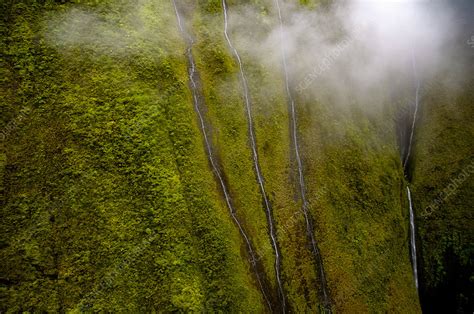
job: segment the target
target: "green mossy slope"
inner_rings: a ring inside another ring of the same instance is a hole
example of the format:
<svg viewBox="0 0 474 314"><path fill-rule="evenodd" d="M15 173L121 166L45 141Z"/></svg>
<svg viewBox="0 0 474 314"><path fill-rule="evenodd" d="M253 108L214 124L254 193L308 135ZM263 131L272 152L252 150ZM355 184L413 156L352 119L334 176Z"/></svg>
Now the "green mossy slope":
<svg viewBox="0 0 474 314"><path fill-rule="evenodd" d="M302 144L309 199L313 216L316 222L316 232L336 312L376 312L381 310L412 313L420 311L410 264L408 242L408 206L405 200L403 177L396 140L394 123L383 119L388 113L381 105L377 111L373 104L361 103L351 99L340 107L328 98L318 102L302 97L302 106L299 115ZM374 93L374 104L389 104L385 98ZM368 113L364 108L371 108Z"/></svg>
<svg viewBox="0 0 474 314"><path fill-rule="evenodd" d="M123 0L58 2L25 0L1 2L0 120L2 147L0 158L1 190L0 233L0 312L83 312L210 312L261 313L267 311L240 234L232 220L209 165L189 88L185 42L179 32L172 1L127 1ZM296 95L298 130L308 199L315 226L314 235L321 251L334 313L383 312L420 313L409 255L409 216L404 177L397 144L393 102L389 100L391 82L382 82L373 88L371 104L341 95L327 95L323 85ZM464 179L440 208L425 216L423 212L458 173L472 164L472 84L460 86L461 94L453 98L443 92L427 94L417 133L413 166L413 192L419 230L420 272L427 288L441 291L449 279L467 286L466 269L472 269L472 180ZM196 41L193 52L201 80L213 142L238 215L261 260L263 276L268 279L276 298L275 257L270 241L264 207L253 164L239 69L225 41L221 0L187 1L185 17ZM307 239L290 136L288 106L282 68L261 64L242 47L241 54L249 85L260 164L273 211L282 258L282 276L289 309L297 313L322 311L318 293L319 281ZM230 10L243 10L252 18L242 27L231 28L233 38L243 38L254 29L266 36L279 21L270 19L274 1L246 1L229 1ZM463 287L453 294L457 304L468 304ZM318 10L320 1L299 1L308 8ZM248 6L258 8L250 13L244 10ZM450 277L452 272L461 271L461 275Z"/></svg>
<svg viewBox="0 0 474 314"><path fill-rule="evenodd" d="M200 311L213 310L245 312L255 308L261 298L250 282L248 264L241 257L239 236L218 196L216 186L208 167L187 86L186 63L180 52L184 50L170 3L156 4L145 2L131 8L124 2L111 2L95 6L75 6L78 11L69 11L69 5L38 5L15 4L6 11L2 51L5 55L3 70L2 93L9 102L2 102L2 110L10 120L29 108L28 115L4 140L2 188L1 311L64 311L70 309L120 311ZM108 25L119 25L125 46L112 46L105 40L86 40L84 45L56 40L55 33L73 18L82 18L94 14L89 26L107 29ZM140 36L144 31L161 30L154 38ZM135 21L143 22L139 33ZM137 9L132 17L124 13ZM53 15L53 23L43 23Z"/></svg>
<svg viewBox="0 0 474 314"><path fill-rule="evenodd" d="M474 173L473 144L474 128L472 124L474 113L472 102L474 95L472 88L473 81L462 82L458 79L464 76L460 73L458 77L451 81L443 88L429 89L422 101L422 115L418 122L419 127L416 139L415 161L413 165L413 192L419 233L418 240L420 247L420 272L423 282L421 289L428 311L439 309L455 309L460 312L468 312L472 310L473 242L474 219L472 210L474 185L472 177ZM457 92L453 92L449 85L454 85Z"/></svg>

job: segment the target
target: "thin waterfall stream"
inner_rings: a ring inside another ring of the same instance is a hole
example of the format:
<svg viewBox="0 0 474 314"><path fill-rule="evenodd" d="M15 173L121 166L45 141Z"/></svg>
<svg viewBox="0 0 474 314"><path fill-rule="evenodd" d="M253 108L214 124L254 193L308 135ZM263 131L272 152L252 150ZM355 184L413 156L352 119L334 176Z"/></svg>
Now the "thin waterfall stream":
<svg viewBox="0 0 474 314"><path fill-rule="evenodd" d="M415 124L417 117L419 102L419 91L421 83L419 82L416 66L416 61L414 52L412 49L412 67L416 86L415 97L415 107L411 128L410 136L408 146L408 151L404 161L404 168L406 169L407 167L411 152L412 148L413 136L414 136Z"/></svg>
<svg viewBox="0 0 474 314"><path fill-rule="evenodd" d="M198 117L200 129L203 135L206 151L213 172L221 188L224 198L232 219L237 226L241 235L246 243L247 251L250 257L252 267L264 299L271 312L272 310L271 303L266 291L264 284L257 266L257 255L254 250L250 240L247 234L243 228L236 214L235 208L234 208L229 190L221 172L216 157L213 152L212 146L210 140L210 136L205 123L203 112L201 107L204 105L200 100L202 97L198 84L198 75L194 58L192 52L192 48L194 44L194 39L186 31L184 26L177 6L175 0L172 0L179 28L187 44L186 53L188 61L188 73L193 99L193 105Z"/></svg>
<svg viewBox="0 0 474 314"><path fill-rule="evenodd" d="M421 84L418 75L417 71L415 54L412 49L412 64L413 74L415 82L415 106L411 126L407 152L403 165L404 171L408 181L409 179L409 162L410 156L412 149L415 126L418 111L419 107L419 92ZM416 228L414 210L412 199L411 190L407 184L407 195L409 204L410 228L410 254L412 263L413 273L416 288L418 291L418 280L417 261L416 238Z"/></svg>
<svg viewBox="0 0 474 314"><path fill-rule="evenodd" d="M276 231L271 206L265 189L264 180L260 167L257 149L256 138L254 132L254 128L249 91L248 84L244 70L243 64L239 54L232 42L228 33L228 11L226 1L222 0L222 4L224 13L224 34L227 42L239 66L240 78L244 96L247 118L249 135L251 146L254 167L258 183L263 199L266 212L267 222L272 246L275 253L275 270L278 287L278 292L283 313L286 311L286 304L281 275L281 256L277 240Z"/></svg>
<svg viewBox="0 0 474 314"><path fill-rule="evenodd" d="M325 273L321 255L314 236L313 220L309 212L309 204L306 198L306 190L303 172L303 168L300 153L297 132L297 121L296 117L295 102L290 87L286 51L284 44L284 32L282 14L279 0L275 0L279 19L280 29L280 47L282 55L286 91L288 98L290 110L291 124L291 135L293 143L293 149L295 154L297 166L300 195L302 200L302 209L306 225L307 234L309 239L312 251L315 261L320 281L323 303L326 310L330 311L330 301Z"/></svg>
<svg viewBox="0 0 474 314"><path fill-rule="evenodd" d="M415 223L413 207L411 192L410 188L407 185L407 192L409 205L410 225L410 251L412 259L412 265L415 282L416 288L418 291L418 285L417 264L417 259L416 257L417 253L416 246L415 227Z"/></svg>

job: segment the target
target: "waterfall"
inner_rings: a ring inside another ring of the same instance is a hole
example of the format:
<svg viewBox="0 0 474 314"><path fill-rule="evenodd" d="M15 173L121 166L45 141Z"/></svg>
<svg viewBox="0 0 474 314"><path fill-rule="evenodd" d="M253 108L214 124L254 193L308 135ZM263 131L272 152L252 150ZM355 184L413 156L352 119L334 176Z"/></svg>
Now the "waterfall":
<svg viewBox="0 0 474 314"><path fill-rule="evenodd" d="M253 122L248 84L245 74L242 61L238 52L232 43L228 33L228 14L226 1L222 0L222 4L224 13L224 34L227 42L239 66L240 78L243 90L248 125L248 129L254 166L258 183L264 202L271 243L275 253L275 270L279 294L283 312L286 312L286 304L281 275L281 259L279 247L277 241L276 232L270 203L265 189L263 176L260 168Z"/></svg>
<svg viewBox="0 0 474 314"><path fill-rule="evenodd" d="M417 264L416 244L415 229L415 221L412 201L410 188L407 185L407 192L409 205L410 223L410 249L412 260L412 265L415 282L416 288L418 291L418 285Z"/></svg>
<svg viewBox="0 0 474 314"><path fill-rule="evenodd" d="M412 146L413 138L415 127L415 122L416 122L419 103L419 98L420 80L419 82L416 66L416 61L414 52L412 49L412 65L414 76L416 88L415 95L415 108L413 117L412 122L410 136L408 146L408 150L404 163L404 168L407 168L407 165L410 157Z"/></svg>
<svg viewBox="0 0 474 314"><path fill-rule="evenodd" d="M248 253L250 257L252 267L255 273L258 284L264 298L270 310L272 309L270 301L265 291L262 279L257 268L257 256L252 246L249 238L242 226L236 214L228 188L221 173L216 157L213 153L210 137L207 130L202 110L201 108L203 105L199 100L201 97L199 88L197 83L198 75L194 58L192 54L192 47L194 44L194 39L186 32L177 6L175 0L172 0L180 31L185 39L187 45L186 54L188 61L188 73L193 99L193 105L198 117L200 129L203 135L207 156L214 174L221 188L224 198L232 219L237 226L241 235L245 241Z"/></svg>
<svg viewBox="0 0 474 314"><path fill-rule="evenodd" d="M316 263L318 269L317 270L321 283L321 288L324 305L328 310L330 307L329 295L327 289L327 283L321 255L314 236L313 222L309 212L309 204L306 198L306 190L303 173L303 168L299 148L299 144L297 134L297 122L295 108L295 102L290 88L286 51L284 44L284 30L281 9L279 0L275 0L275 2L277 9L280 27L280 47L282 55L286 91L288 98L290 110L291 126L291 135L293 143L293 149L295 153L298 173L299 188L302 201L302 210L305 218L306 228L311 247Z"/></svg>
<svg viewBox="0 0 474 314"><path fill-rule="evenodd" d="M412 65L413 73L415 81L415 107L412 121L411 126L410 135L407 154L405 158L403 166L408 179L408 169L410 154L412 149L412 145L415 127L419 105L419 99L420 81L417 73L415 53L412 48ZM410 253L412 262L413 274L416 288L418 291L417 259L416 250L416 242L415 231L416 229L414 212L411 194L411 190L407 184L407 192L409 205L410 225Z"/></svg>

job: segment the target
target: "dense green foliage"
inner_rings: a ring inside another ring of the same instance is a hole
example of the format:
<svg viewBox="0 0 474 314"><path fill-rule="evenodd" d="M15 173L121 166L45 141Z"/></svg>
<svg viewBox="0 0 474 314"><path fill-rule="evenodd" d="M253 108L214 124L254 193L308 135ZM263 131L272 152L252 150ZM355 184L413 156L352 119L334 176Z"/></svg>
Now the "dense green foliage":
<svg viewBox="0 0 474 314"><path fill-rule="evenodd" d="M219 198L204 154L187 87L185 60L175 51L185 51L175 27L172 14L156 15L156 12L172 12L169 4L144 4L137 9L146 29L163 29L155 38L159 43L137 36L123 13L130 10L125 4L101 5L97 10L107 23L120 23L130 45L120 50L107 47L107 42L91 41L80 47L72 43L59 42L61 51L47 42L41 26L49 27L45 33L51 36L55 25L44 25L41 16L52 14L69 19L67 6L14 5L11 9L2 50L6 54L2 92L9 101L1 104L6 120L31 107L26 118L6 138L2 164L3 174L1 276L1 310L63 311L67 309L122 310L139 311L152 309L201 311L205 309L247 311L260 302L256 289L250 285L246 261L240 258L240 240Z"/></svg>

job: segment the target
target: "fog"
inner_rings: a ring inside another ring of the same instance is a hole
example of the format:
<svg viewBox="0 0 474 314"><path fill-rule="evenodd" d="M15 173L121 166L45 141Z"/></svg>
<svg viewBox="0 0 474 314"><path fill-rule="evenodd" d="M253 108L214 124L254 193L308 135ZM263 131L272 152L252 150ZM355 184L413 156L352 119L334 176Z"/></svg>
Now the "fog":
<svg viewBox="0 0 474 314"><path fill-rule="evenodd" d="M54 13L46 19L45 36L50 44L55 47L61 52L65 52L71 49L82 48L100 55L110 55L127 57L142 53L148 49L156 50L158 54L170 54L181 55L183 51L177 51L173 43L179 42L181 39L177 31L174 13L169 10L169 5L161 1L139 0L122 3L118 12L105 6L94 8L82 6L71 7L59 12Z"/></svg>
<svg viewBox="0 0 474 314"><path fill-rule="evenodd" d="M469 62L455 51L464 43L459 41L462 26L456 13L449 2L433 1L352 1L336 1L330 6L323 6L311 9L288 2L281 3L284 22L283 36L292 85L296 93L306 97L320 98L329 95L336 97L339 103L350 103L354 101L370 103L367 99L375 89L392 85L394 93L400 88L400 92L411 92L409 87L414 86L415 76L423 82L430 83L436 79L438 85L447 83L449 75L458 77L466 74L461 71ZM277 17L272 5L273 1L268 1L269 11L263 12L250 6L231 7L230 25L233 36L237 38L239 49L249 57L272 68L277 69L281 67L281 53L279 48L281 37Z"/></svg>
<svg viewBox="0 0 474 314"><path fill-rule="evenodd" d="M323 5L312 7L301 6L292 1L281 1L283 20L283 37L291 83L295 94L308 98L323 98L329 95L340 104L346 104L356 101L369 103L366 98L379 88L389 86L392 93L410 93L410 86L414 85L415 75L424 83L448 84L454 76L458 82L468 73L463 70L469 62L464 55L456 52L457 47L464 44L460 31L467 26L462 24L449 1L362 1L350 0L332 1L332 5ZM162 53L182 55L182 51L173 42L183 42L177 31L176 20L170 2L141 0L124 6L121 19L117 21L117 15L110 15L83 9L72 9L53 16L48 23L47 37L53 45L63 50L78 47L85 47L100 53L126 55L139 53L144 46L158 48ZM230 33L245 61L263 64L277 75L281 75L282 56L280 48L281 34L274 0L265 0L258 5L243 5L233 4L229 6ZM206 21L220 21L214 25L221 25L222 13L218 12L202 19ZM217 32L222 38L215 39L223 42L223 32ZM467 3L460 1L455 3L458 7ZM192 7L186 6L187 11L192 11Z"/></svg>

